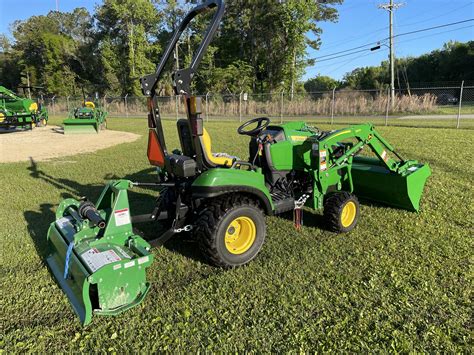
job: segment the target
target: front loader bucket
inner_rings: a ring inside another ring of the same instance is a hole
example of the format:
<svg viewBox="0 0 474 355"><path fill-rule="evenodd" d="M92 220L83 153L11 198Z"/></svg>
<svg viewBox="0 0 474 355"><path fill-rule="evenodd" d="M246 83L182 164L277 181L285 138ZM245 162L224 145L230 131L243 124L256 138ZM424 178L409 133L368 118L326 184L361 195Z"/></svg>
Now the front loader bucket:
<svg viewBox="0 0 474 355"><path fill-rule="evenodd" d="M109 183L102 194L96 208L90 202L86 214L93 213L96 217L83 214L82 202L72 199L66 199L60 205L57 212L57 220L51 224L47 236L50 248L50 254L46 261L59 286L63 290L83 325L90 323L93 314L106 315L118 314L140 303L149 291L150 285L146 280L146 269L151 263L154 257L149 253L150 246L146 241L133 233L130 221L126 188L127 181L122 180ZM101 209L105 204L109 204L108 208Z"/></svg>
<svg viewBox="0 0 474 355"><path fill-rule="evenodd" d="M418 211L425 183L431 172L429 165L425 164L416 164L412 165L401 173L392 172L382 165L381 161L375 158L358 156L354 158L351 171L355 194L360 197L387 205L404 209L411 211Z"/></svg>
<svg viewBox="0 0 474 355"><path fill-rule="evenodd" d="M64 134L73 134L94 133L99 133L99 125L96 119L67 119L63 121Z"/></svg>

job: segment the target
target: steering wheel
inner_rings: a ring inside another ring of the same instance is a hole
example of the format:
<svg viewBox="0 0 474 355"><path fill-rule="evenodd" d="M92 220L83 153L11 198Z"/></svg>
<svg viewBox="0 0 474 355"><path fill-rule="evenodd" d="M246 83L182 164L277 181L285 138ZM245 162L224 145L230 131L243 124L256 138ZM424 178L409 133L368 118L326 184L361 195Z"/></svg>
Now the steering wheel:
<svg viewBox="0 0 474 355"><path fill-rule="evenodd" d="M251 119L240 126L238 127L237 132L242 135L256 136L257 135L270 124L270 119L266 117L261 117L257 118ZM247 127L253 124L257 122L257 126L255 128L248 130L243 130Z"/></svg>

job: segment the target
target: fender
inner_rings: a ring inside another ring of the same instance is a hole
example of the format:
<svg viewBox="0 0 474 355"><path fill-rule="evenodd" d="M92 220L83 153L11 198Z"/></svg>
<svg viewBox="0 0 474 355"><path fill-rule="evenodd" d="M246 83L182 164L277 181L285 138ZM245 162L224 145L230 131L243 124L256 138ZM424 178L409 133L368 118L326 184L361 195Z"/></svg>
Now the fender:
<svg viewBox="0 0 474 355"><path fill-rule="evenodd" d="M260 172L251 170L243 170L223 168L214 168L204 172L192 183L192 193L194 197L212 198L233 192L242 192L250 194L256 197L262 204L267 214L272 215L274 207L270 193L265 184L264 176Z"/></svg>

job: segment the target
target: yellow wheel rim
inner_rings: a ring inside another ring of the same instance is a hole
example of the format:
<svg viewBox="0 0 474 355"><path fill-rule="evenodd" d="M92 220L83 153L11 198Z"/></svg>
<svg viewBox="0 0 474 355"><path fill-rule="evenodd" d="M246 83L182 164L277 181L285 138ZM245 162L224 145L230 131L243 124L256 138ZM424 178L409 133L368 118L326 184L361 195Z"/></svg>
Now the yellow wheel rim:
<svg viewBox="0 0 474 355"><path fill-rule="evenodd" d="M234 219L228 226L225 233L225 244L228 251L233 254L241 254L247 251L253 244L256 238L256 228L255 224L251 218L242 216Z"/></svg>
<svg viewBox="0 0 474 355"><path fill-rule="evenodd" d="M42 125L45 126L47 125L47 123L46 119L43 118L42 121Z"/></svg>
<svg viewBox="0 0 474 355"><path fill-rule="evenodd" d="M357 209L356 205L353 201L349 201L343 208L342 210L341 217L341 224L345 227L349 227L354 221L356 215L356 211Z"/></svg>

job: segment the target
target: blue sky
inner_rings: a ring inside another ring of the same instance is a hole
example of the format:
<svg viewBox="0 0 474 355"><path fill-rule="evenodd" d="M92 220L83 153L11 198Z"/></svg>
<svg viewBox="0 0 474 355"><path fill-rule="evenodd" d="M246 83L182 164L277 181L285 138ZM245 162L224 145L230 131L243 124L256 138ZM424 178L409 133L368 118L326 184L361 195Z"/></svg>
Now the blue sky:
<svg viewBox="0 0 474 355"><path fill-rule="evenodd" d="M379 4L389 2L381 0L345 0L343 4L338 6L339 14L339 20L335 23L320 23L319 25L323 30L321 47L318 51L308 50L309 57L320 57L380 40L388 37L388 15L386 11L378 8ZM394 29L397 34L457 21L474 18L474 0L395 0L395 2L404 2L404 5L395 12ZM471 22L401 37L395 40L395 55L402 57L419 55L441 47L446 42L450 40L466 41L474 39L474 22ZM376 65L388 58L388 50L382 46L380 50L371 52L367 51L318 63L313 67L307 69L304 79L319 75L328 75L340 80L344 74L360 66ZM56 0L0 0L0 33L10 34L9 26L14 20L27 18L33 15L44 14L56 8ZM57 0L61 11L69 11L76 7L85 7L92 11L95 5L101 1L87 0Z"/></svg>

